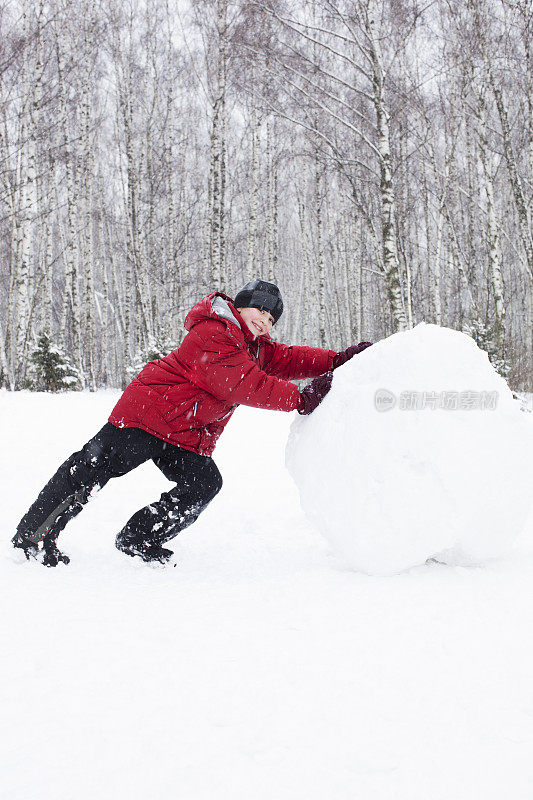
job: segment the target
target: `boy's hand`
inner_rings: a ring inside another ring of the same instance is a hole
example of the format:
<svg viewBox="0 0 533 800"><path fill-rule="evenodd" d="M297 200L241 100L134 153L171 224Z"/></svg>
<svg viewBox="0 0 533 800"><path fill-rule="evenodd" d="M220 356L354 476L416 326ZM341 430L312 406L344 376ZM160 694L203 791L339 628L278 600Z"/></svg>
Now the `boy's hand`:
<svg viewBox="0 0 533 800"><path fill-rule="evenodd" d="M355 355L360 353L368 347L372 345L372 342L363 341L355 345L351 345L344 351L339 352L333 359L332 366L333 370L347 362L349 360Z"/></svg>
<svg viewBox="0 0 533 800"><path fill-rule="evenodd" d="M317 377L306 387L302 391L300 397L300 403L297 410L300 415L307 415L314 411L330 390L333 376L331 371Z"/></svg>

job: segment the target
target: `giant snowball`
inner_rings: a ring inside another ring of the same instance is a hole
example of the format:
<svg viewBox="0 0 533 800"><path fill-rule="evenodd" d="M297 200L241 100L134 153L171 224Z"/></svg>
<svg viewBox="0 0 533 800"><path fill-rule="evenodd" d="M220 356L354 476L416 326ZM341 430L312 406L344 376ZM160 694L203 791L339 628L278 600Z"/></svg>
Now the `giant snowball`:
<svg viewBox="0 0 533 800"><path fill-rule="evenodd" d="M454 564L476 564L503 554L523 530L532 502L533 472L533 419L519 408L503 378L496 373L485 354L467 334L423 323L410 331L398 333L380 341L335 371L330 393L309 417L298 417L292 425L286 452L287 466L298 487L303 508L329 542L356 570L375 575L391 575L432 558Z"/></svg>

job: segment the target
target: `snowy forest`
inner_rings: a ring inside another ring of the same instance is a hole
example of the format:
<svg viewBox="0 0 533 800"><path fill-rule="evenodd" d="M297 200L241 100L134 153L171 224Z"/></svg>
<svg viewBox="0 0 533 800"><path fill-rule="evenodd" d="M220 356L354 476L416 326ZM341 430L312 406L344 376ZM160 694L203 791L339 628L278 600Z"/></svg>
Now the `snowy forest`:
<svg viewBox="0 0 533 800"><path fill-rule="evenodd" d="M533 2L527 0L270 0L0 0L0 385L10 389L41 388L39 366L48 352L62 364L71 388L123 387L148 359L160 357L181 343L185 312L207 292L219 290L232 295L248 280L261 276L280 285L286 309L273 335L284 342L341 348L361 339L376 340L424 321L471 333L515 390L533 391Z"/></svg>

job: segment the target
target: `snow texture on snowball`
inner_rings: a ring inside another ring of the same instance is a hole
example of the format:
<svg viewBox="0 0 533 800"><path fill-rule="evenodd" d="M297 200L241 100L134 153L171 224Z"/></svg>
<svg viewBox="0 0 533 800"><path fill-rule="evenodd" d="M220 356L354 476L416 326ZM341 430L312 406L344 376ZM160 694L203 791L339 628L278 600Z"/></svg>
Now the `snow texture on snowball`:
<svg viewBox="0 0 533 800"><path fill-rule="evenodd" d="M494 370L485 354L467 334L423 323L409 331L397 333L373 345L335 371L330 393L309 417L299 417L293 422L286 450L286 464L299 489L302 507L332 546L357 570L372 575L392 575L433 558L452 564L473 565L503 554L523 530L532 501L533 469L533 427L530 416L522 412L503 378ZM395 405L384 412L375 408L376 393L382 397L395 397ZM437 407L445 400L453 407L448 409ZM469 399L474 408L461 408ZM490 408L475 408L483 402ZM415 403L419 408L404 408Z"/></svg>

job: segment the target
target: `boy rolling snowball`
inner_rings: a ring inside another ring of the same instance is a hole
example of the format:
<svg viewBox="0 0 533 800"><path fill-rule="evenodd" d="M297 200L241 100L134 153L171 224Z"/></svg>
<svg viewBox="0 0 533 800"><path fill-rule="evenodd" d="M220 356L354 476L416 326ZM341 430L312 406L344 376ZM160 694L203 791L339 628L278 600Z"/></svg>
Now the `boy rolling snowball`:
<svg viewBox="0 0 533 800"><path fill-rule="evenodd" d="M162 359L149 362L124 391L103 428L60 466L18 525L12 544L49 567L70 561L57 547L56 539L69 520L79 513L94 491L102 488L111 478L124 475L150 458L175 487L162 494L159 500L136 512L116 537L116 547L125 554L164 564L174 554L163 545L192 523L221 489L222 478L212 458L215 445L238 404L267 409L311 413L331 388L332 371L371 344L364 341L339 353L331 350L275 343L268 334L283 312L283 303L278 286L260 279L247 283L233 300L219 292L210 293L191 309L185 320L186 335L180 347ZM301 393L290 380L315 378Z"/></svg>

